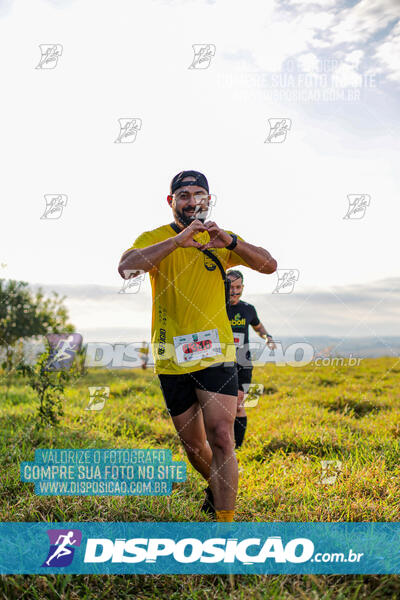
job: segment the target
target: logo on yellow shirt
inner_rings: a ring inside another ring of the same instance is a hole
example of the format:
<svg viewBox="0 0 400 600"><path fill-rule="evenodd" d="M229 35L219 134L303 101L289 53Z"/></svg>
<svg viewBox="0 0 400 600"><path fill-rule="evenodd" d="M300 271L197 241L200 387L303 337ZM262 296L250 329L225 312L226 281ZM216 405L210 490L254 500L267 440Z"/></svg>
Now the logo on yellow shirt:
<svg viewBox="0 0 400 600"><path fill-rule="evenodd" d="M158 355L162 355L165 354L166 335L166 331L164 328L160 328L159 333L159 340Z"/></svg>
<svg viewBox="0 0 400 600"><path fill-rule="evenodd" d="M214 271L215 270L217 266L215 262L205 254L204 255L204 265L206 269L210 271Z"/></svg>

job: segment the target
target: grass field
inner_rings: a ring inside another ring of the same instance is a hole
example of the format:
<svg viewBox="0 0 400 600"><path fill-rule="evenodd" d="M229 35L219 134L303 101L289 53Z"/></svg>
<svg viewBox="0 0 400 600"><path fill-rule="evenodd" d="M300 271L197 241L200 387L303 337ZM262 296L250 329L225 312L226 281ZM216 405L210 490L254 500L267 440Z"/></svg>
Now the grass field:
<svg viewBox="0 0 400 600"><path fill-rule="evenodd" d="M253 382L265 384L265 391L257 407L248 409L249 423L243 448L237 453L242 473L240 480L235 521L398 521L400 513L400 417L399 358L364 359L359 366L349 367L340 366L266 367L254 369ZM189 465L187 482L175 486L170 497L40 497L33 494L33 484L21 483L19 479L20 461L33 460L35 448L171 448L175 460L184 460L184 455L165 407L157 379L151 371L105 370L93 369L66 392L64 406L65 414L58 429L35 430L36 398L20 378L13 380L6 399L4 386L0 388L1 414L0 521L207 521L207 517L198 511L203 499L204 482ZM231 589L227 576L139 576L33 575L29 576L1 576L0 598L68 599L161 598L178 599L249 598L322 599L400 598L400 576L235 576L235 589ZM89 385L110 385L110 398L101 412L87 411ZM322 483L322 460L339 460L341 467L333 484Z"/></svg>

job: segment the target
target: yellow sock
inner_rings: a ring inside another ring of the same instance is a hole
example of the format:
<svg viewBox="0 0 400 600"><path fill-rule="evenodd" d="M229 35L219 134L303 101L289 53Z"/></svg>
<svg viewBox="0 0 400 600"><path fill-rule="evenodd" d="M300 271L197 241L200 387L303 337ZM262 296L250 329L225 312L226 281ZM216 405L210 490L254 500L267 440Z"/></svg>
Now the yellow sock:
<svg viewBox="0 0 400 600"><path fill-rule="evenodd" d="M216 518L217 522L233 522L234 512L234 510L216 510Z"/></svg>

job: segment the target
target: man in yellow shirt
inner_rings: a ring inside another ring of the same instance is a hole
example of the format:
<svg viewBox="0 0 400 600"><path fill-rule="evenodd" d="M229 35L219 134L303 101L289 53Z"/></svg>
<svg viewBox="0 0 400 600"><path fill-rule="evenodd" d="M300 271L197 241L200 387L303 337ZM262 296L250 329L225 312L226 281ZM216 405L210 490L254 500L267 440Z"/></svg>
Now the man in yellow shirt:
<svg viewBox="0 0 400 600"><path fill-rule="evenodd" d="M226 310L226 269L240 264L264 274L274 273L278 265L268 251L244 241L240 236L222 229L214 221L205 221L210 199L208 181L204 175L196 171L182 171L172 179L167 199L175 221L139 235L131 248L122 255L118 269L121 276L126 279L144 272L149 272L152 289L152 345L155 365L166 404L190 462L209 484L203 511L215 513L218 521L232 521L237 490L238 472L234 448L233 424L235 419L238 390L237 370L235 365L236 353L232 331Z"/></svg>

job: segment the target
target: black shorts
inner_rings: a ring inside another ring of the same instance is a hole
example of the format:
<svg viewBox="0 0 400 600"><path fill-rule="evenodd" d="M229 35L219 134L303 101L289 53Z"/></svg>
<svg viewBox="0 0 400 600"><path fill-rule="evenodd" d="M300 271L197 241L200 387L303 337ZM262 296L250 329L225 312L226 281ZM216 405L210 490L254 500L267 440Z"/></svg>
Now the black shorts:
<svg viewBox="0 0 400 600"><path fill-rule="evenodd" d="M244 392L243 388L243 384L250 384L252 379L252 373L253 369L251 368L246 368L242 367L239 365L237 365L238 377L238 389Z"/></svg>
<svg viewBox="0 0 400 600"><path fill-rule="evenodd" d="M195 390L197 389L235 396L238 396L238 381L236 365L230 366L224 366L224 363L219 363L215 366L211 366L201 370L190 373L184 373L179 375L171 374L159 374L158 376L166 405L171 416L176 416L181 414L198 401Z"/></svg>

